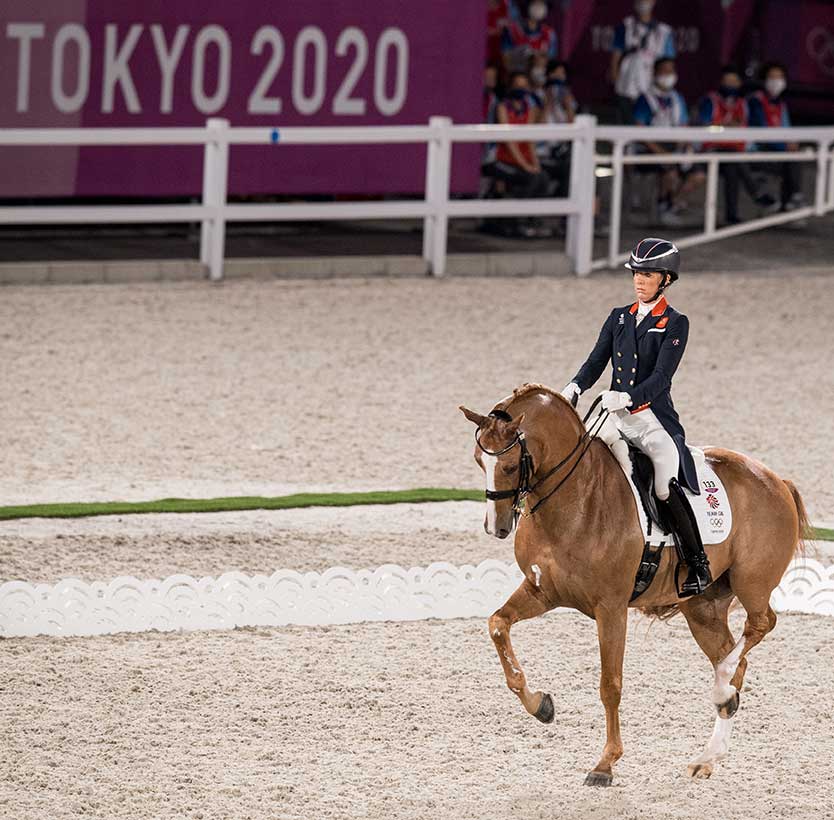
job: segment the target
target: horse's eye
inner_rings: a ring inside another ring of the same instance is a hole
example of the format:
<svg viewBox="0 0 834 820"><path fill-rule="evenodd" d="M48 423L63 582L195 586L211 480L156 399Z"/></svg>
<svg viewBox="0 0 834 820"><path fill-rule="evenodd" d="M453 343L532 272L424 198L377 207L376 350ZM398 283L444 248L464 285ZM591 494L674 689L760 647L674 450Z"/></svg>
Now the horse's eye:
<svg viewBox="0 0 834 820"><path fill-rule="evenodd" d="M512 463L512 464L502 465L502 471L507 475L511 475L518 471L518 463Z"/></svg>

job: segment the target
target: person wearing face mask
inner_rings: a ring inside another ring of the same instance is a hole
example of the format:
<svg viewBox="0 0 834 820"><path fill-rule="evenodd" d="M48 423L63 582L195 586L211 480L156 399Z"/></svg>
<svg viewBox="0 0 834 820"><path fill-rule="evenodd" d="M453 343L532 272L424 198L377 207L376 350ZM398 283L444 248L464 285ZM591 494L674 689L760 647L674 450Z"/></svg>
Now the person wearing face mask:
<svg viewBox="0 0 834 820"><path fill-rule="evenodd" d="M779 62L769 62L763 68L762 73L763 89L754 92L748 99L750 126L763 128L772 127L790 127L791 122L787 104L783 96L787 86L786 68ZM781 182L781 210L791 210L801 207L804 201L801 191L801 171L800 164L795 162L776 163L774 169ZM761 150L770 151L796 151L799 147L798 143L776 142L778 143L759 143L757 147Z"/></svg>
<svg viewBox="0 0 834 820"><path fill-rule="evenodd" d="M632 124L633 107L638 97L651 88L653 77L653 66L660 57L674 59L676 55L672 27L653 18L655 0L637 0L634 5L634 16L628 16L615 28L609 74L615 90L619 120L621 124Z"/></svg>
<svg viewBox="0 0 834 820"><path fill-rule="evenodd" d="M688 111L686 102L680 93L675 90L677 76L674 59L660 58L655 62L653 86L639 96L634 107L634 122L638 125L652 127L676 127L688 125ZM705 182L705 175L702 169L671 164L667 165L635 165L636 173L646 173L661 174L658 189L658 216L661 224L672 227L683 225L681 214L685 207L685 197ZM638 151L659 154L692 151L691 145L677 143L659 143L655 141L644 141Z"/></svg>
<svg viewBox="0 0 834 820"><path fill-rule="evenodd" d="M579 106L569 83L569 67L566 62L559 60L550 60L547 66L547 77L542 97L543 121L549 124L569 124L574 122ZM551 182L551 196L569 196L572 144L568 141L561 142L540 142L537 146L537 152L541 165ZM602 236L607 235L607 226L598 218L595 222L595 235ZM594 200L594 215L599 218L600 210L600 199L597 195ZM565 230L566 218L559 220L560 232Z"/></svg>
<svg viewBox="0 0 834 820"><path fill-rule="evenodd" d="M549 124L571 124L574 120L578 109L578 105L568 82L568 67L565 62L558 60L550 60L547 69L547 77L543 95L543 121ZM542 142L537 145L537 151L542 166L550 178L556 185L556 195L566 196L568 192L571 160L571 142Z"/></svg>
<svg viewBox="0 0 834 820"><path fill-rule="evenodd" d="M548 176L543 172L533 142L503 141L498 143L494 174L496 180L510 197L527 198L546 196L548 188ZM542 113L536 97L530 92L528 76L520 71L511 74L507 96L497 105L497 121L502 124L533 124L542 122ZM552 235L539 221L531 217L512 222L512 234L527 237Z"/></svg>
<svg viewBox="0 0 834 820"><path fill-rule="evenodd" d="M738 69L728 64L722 70L719 88L703 97L698 106L698 123L704 126L747 127L749 123L749 111L747 102L742 95L742 77ZM764 212L770 212L778 205L773 197L761 191L746 163L721 163L719 167L724 182L725 215L727 224L736 224L740 221L738 214L738 200L740 185L743 184L748 193ZM746 143L707 143L702 146L705 152L742 152L748 149Z"/></svg>
<svg viewBox="0 0 834 820"><path fill-rule="evenodd" d="M555 30L545 22L549 12L548 3L543 0L529 0L520 21L510 20L502 33L501 48L505 70L509 73L520 71L527 71L532 54L540 54L546 59L555 59L558 55L558 44Z"/></svg>
<svg viewBox="0 0 834 820"><path fill-rule="evenodd" d="M547 68L550 61L542 52L533 52L530 58L528 72L531 90L541 101L545 95L548 78L548 72Z"/></svg>

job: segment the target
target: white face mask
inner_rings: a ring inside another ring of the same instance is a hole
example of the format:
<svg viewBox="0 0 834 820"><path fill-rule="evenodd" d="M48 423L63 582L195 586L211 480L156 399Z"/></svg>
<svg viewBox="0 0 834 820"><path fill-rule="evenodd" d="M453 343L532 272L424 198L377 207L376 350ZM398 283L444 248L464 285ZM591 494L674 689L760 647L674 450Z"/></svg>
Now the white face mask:
<svg viewBox="0 0 834 820"><path fill-rule="evenodd" d="M528 9L528 14L530 18L538 22L544 20L547 15L547 11L548 11L546 3L537 0L531 3Z"/></svg>
<svg viewBox="0 0 834 820"><path fill-rule="evenodd" d="M530 78L532 83L537 86L541 86L545 84L546 78L546 73L544 69L541 68L531 69Z"/></svg>
<svg viewBox="0 0 834 820"><path fill-rule="evenodd" d="M773 98L780 96L784 91L786 87L786 81L781 78L773 78L766 81L765 86L767 93Z"/></svg>
<svg viewBox="0 0 834 820"><path fill-rule="evenodd" d="M656 79L656 83L659 88L668 91L675 87L677 80L677 75L674 73L670 74L659 75Z"/></svg>

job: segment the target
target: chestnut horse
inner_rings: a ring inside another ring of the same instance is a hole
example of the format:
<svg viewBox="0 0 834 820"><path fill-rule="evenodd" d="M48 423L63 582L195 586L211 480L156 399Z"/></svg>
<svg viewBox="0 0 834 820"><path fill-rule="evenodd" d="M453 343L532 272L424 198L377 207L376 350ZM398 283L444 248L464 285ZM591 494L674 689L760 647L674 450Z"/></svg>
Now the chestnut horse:
<svg viewBox="0 0 834 820"><path fill-rule="evenodd" d="M732 527L725 541L706 547L715 582L701 596L678 600L674 575L676 562L675 549L666 549L652 586L633 602L629 602L644 545L633 496L624 473L605 443L585 436L586 428L573 407L560 395L542 385L528 384L517 389L486 417L461 407L467 419L477 425L475 459L485 472L488 499L484 529L501 539L510 535L516 521L513 495L520 484L531 488L515 536L515 556L525 580L489 620L489 629L510 690L518 696L527 711L543 722L553 721L554 709L551 695L531 690L510 642L511 625L561 606L573 608L596 620L601 660L600 695L605 709L607 737L602 756L584 782L588 785L611 785L613 765L624 753L618 720L629 605L661 617L682 611L694 638L714 667L712 701L719 713L706 749L688 765L691 777L710 777L716 761L726 754L747 663L746 655L774 628L777 618L768 601L809 528L805 508L796 487L753 459L727 449L707 448L706 457L724 484L732 507ZM728 610L736 597L748 613L742 637L736 642L728 626Z"/></svg>

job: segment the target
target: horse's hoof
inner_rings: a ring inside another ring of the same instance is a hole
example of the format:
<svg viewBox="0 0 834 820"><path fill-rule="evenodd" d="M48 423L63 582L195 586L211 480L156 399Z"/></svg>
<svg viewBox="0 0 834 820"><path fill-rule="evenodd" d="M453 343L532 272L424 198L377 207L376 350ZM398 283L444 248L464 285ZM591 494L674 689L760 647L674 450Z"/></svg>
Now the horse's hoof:
<svg viewBox="0 0 834 820"><path fill-rule="evenodd" d="M604 787L611 786L613 781L613 775L605 772L591 771L587 775L583 784L587 786Z"/></svg>
<svg viewBox="0 0 834 820"><path fill-rule="evenodd" d="M555 712L552 698L548 693L543 693L541 699L540 704L536 712L534 713L534 717L543 723L547 724L551 723L554 719Z"/></svg>
<svg viewBox="0 0 834 820"><path fill-rule="evenodd" d="M687 771L690 777L694 779L708 779L713 772L713 767L711 763L693 763L688 766Z"/></svg>
<svg viewBox="0 0 834 820"><path fill-rule="evenodd" d="M726 719L732 718L736 713L739 707L740 701L740 695L737 691L734 695L725 702L716 706L719 717Z"/></svg>

